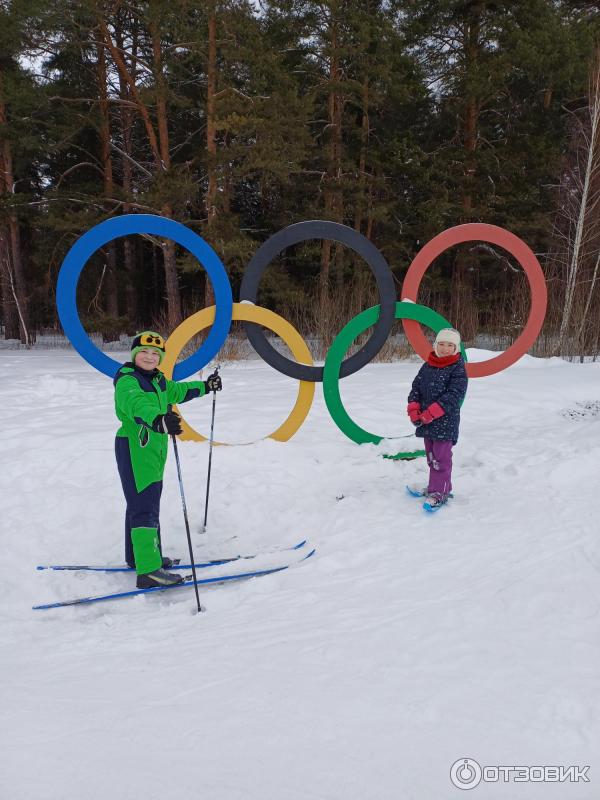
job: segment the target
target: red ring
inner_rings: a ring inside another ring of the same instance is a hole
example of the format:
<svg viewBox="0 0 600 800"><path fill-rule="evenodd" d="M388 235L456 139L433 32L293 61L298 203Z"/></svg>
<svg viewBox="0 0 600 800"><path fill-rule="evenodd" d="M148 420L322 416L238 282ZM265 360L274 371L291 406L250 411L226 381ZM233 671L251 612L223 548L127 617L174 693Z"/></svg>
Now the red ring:
<svg viewBox="0 0 600 800"><path fill-rule="evenodd" d="M412 262L405 277L401 292L401 300L405 299L416 302L420 283L426 270L439 255L450 247L468 241L485 241L502 247L514 256L524 270L530 286L531 294L531 308L527 322L521 334L509 348L499 355L483 362L470 362L466 365L467 375L472 378L492 375L515 363L532 346L540 332L544 321L547 304L547 287L541 267L534 253L519 237L498 226L482 223L467 223L450 228L435 237L422 248ZM418 321L402 320L403 327L409 341L417 353L426 361L431 350L431 346L422 331Z"/></svg>

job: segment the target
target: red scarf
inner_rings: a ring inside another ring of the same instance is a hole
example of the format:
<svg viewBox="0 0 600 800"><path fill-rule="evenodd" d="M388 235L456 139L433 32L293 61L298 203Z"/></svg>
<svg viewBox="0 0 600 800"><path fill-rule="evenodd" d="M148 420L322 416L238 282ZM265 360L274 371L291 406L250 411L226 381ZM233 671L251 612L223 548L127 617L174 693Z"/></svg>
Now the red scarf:
<svg viewBox="0 0 600 800"><path fill-rule="evenodd" d="M460 352L450 356L440 357L437 356L433 350L427 358L427 363L433 367L442 368L446 367L457 362L460 357Z"/></svg>

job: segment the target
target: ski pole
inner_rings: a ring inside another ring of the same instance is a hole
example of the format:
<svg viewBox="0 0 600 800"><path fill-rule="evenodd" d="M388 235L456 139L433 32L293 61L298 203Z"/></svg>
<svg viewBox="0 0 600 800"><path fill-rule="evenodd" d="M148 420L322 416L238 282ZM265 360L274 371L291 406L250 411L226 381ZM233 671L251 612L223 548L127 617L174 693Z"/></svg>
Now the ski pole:
<svg viewBox="0 0 600 800"><path fill-rule="evenodd" d="M207 483L205 503L205 510L203 527L201 532L205 534L206 530L209 495L211 472L213 441L215 412L216 396L216 391L213 392L212 407L211 424L209 444L209 455L208 468ZM218 365L214 371L208 378L217 376L220 367Z"/></svg>
<svg viewBox="0 0 600 800"><path fill-rule="evenodd" d="M198 591L196 571L188 518L181 469L177 445L176 436L172 435L173 446L175 455L178 477L180 491L182 503L188 545L193 577L195 593L197 604L198 612L202 612ZM172 407L170 404L167 409L171 411Z"/></svg>

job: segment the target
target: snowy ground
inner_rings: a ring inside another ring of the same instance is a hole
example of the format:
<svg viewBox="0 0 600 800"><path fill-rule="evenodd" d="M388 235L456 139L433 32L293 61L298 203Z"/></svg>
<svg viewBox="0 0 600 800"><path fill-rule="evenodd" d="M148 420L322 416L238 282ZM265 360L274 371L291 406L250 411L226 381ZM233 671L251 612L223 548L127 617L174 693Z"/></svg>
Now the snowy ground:
<svg viewBox="0 0 600 800"><path fill-rule="evenodd" d="M589 765L589 783L481 783L471 794L481 800L597 800L600 796L600 549L597 520L600 452L600 365L525 358L501 375L471 381L455 458L455 501L437 515L426 515L404 491L405 483L424 480L425 463L383 460L380 447L353 445L331 423L319 389L308 421L291 442L214 449L208 535L193 534L197 558L267 549L308 537L318 553L303 565L276 575L201 591L206 613L195 616L192 590L46 612L31 612L32 604L130 587L132 576L36 572L36 563L121 563L123 502L113 458L112 384L70 351L1 352L3 378L2 563L2 703L0 797L4 800L135 800L140 798L248 800L434 800L466 796L450 783L450 765L467 756L483 765ZM217 400L216 438L244 442L266 434L281 422L293 402L296 384L257 361L223 367L224 390ZM418 363L372 364L343 382L343 396L356 422L388 437L406 433L405 397ZM192 528L200 528L204 498L208 445L182 444L180 448ZM166 553L186 555L186 541L173 457L167 465L162 520ZM188 420L207 434L211 402L199 400L184 407Z"/></svg>

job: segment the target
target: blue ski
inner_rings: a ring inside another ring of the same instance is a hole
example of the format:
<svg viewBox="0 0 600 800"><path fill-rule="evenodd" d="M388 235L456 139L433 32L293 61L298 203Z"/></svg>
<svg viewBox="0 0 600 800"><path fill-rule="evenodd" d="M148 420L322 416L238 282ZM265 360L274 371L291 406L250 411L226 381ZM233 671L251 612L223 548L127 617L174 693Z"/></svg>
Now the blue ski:
<svg viewBox="0 0 600 800"><path fill-rule="evenodd" d="M422 490L414 489L414 488L407 485L406 484L405 488L407 492L410 496L418 498L422 498L426 496L423 492Z"/></svg>
<svg viewBox="0 0 600 800"><path fill-rule="evenodd" d="M261 554L241 555L219 559L209 560L197 563L193 566L197 569L207 568L234 562L240 560L250 560L259 557L259 555L265 555L280 551L293 551L298 550L306 545L307 540L305 539L292 546L271 550ZM35 569L40 570L69 571L93 571L113 573L122 572L134 572L134 569L126 565L109 566L73 565L38 565ZM168 570L176 570L191 569L191 563L183 564L176 560Z"/></svg>
<svg viewBox="0 0 600 800"><path fill-rule="evenodd" d="M128 591L80 598L33 606L33 610L45 610L83 604L89 604L99 602L121 599L149 593L171 591L180 588L193 586L195 581L187 579L183 582L169 587L154 587L143 589L136 589ZM201 579L196 582L200 585L217 584L263 576L276 573L287 569L310 558L315 553L315 549L313 549L298 562L265 569L230 575Z"/></svg>

